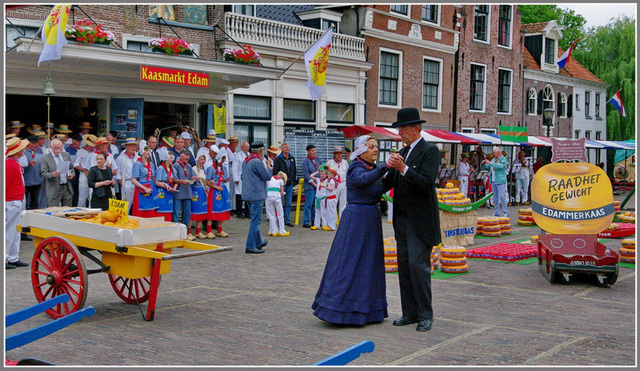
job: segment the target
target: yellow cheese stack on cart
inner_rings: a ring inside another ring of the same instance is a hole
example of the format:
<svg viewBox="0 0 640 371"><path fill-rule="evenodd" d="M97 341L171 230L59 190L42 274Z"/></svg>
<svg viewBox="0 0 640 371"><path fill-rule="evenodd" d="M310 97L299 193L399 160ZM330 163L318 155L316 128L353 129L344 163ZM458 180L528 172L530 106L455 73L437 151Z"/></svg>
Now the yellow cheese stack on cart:
<svg viewBox="0 0 640 371"><path fill-rule="evenodd" d="M440 268L442 272L449 273L460 273L467 272L469 267L467 263L466 250L463 246L451 245L447 246L440 247Z"/></svg>
<svg viewBox="0 0 640 371"><path fill-rule="evenodd" d="M397 255L397 245L395 240L392 236L383 240L384 244L384 254L385 272L398 272Z"/></svg>
<svg viewBox="0 0 640 371"><path fill-rule="evenodd" d="M511 229L510 218L508 217L499 217L500 222L501 232L502 235L506 235L511 234Z"/></svg>
<svg viewBox="0 0 640 371"><path fill-rule="evenodd" d="M525 226L531 226L535 225L535 221L533 219L533 210L530 208L523 208L518 210L518 225Z"/></svg>
<svg viewBox="0 0 640 371"><path fill-rule="evenodd" d="M635 239L623 239L621 242L622 247L620 248L618 252L620 256L620 262L632 263L635 264Z"/></svg>
<svg viewBox="0 0 640 371"><path fill-rule="evenodd" d="M614 201L614 213L617 214L621 212L621 201Z"/></svg>
<svg viewBox="0 0 640 371"><path fill-rule="evenodd" d="M502 230L501 221L499 217L489 216L491 217L486 217L482 218L482 235L486 237L500 237L502 234Z"/></svg>
<svg viewBox="0 0 640 371"><path fill-rule="evenodd" d="M440 248L442 247L442 243L437 246L433 247L430 257L431 273L432 275L436 269L440 266Z"/></svg>

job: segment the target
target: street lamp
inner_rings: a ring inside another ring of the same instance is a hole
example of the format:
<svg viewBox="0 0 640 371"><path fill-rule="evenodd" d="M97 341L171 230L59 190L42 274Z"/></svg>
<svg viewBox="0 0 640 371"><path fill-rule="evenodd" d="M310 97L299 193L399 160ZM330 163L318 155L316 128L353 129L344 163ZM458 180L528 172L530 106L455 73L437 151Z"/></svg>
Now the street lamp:
<svg viewBox="0 0 640 371"><path fill-rule="evenodd" d="M552 108L548 107L543 110L543 125L546 126L546 136L549 137L550 135L550 129L552 125L553 121L553 117L556 111Z"/></svg>

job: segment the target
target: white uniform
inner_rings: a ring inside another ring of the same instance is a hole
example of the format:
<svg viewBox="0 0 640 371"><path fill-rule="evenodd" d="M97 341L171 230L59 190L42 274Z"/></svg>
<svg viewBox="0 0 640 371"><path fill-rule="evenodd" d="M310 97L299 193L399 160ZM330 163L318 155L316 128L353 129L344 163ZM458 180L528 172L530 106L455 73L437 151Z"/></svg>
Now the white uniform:
<svg viewBox="0 0 640 371"><path fill-rule="evenodd" d="M133 159L129 157L125 151L120 155L116 161L118 164L118 173L113 179L122 179L122 184L121 193L123 193L124 201L129 202L129 208L132 208L133 197L135 186L132 182L132 172L133 164L137 161L138 157L137 153L135 153Z"/></svg>
<svg viewBox="0 0 640 371"><path fill-rule="evenodd" d="M530 180L532 176L532 161L531 157L524 157L525 162L524 166L519 160L515 160L513 166L513 173L515 173L516 185L516 189L515 202L520 204L520 202L524 203L528 201L528 192Z"/></svg>
<svg viewBox="0 0 640 371"><path fill-rule="evenodd" d="M229 188L229 194L231 202L231 207L232 211L236 210L235 187L235 175L233 170L236 163L236 154L232 152L229 147L227 150L227 160L225 163L230 171L228 173L230 176L230 180L228 184Z"/></svg>
<svg viewBox="0 0 640 371"><path fill-rule="evenodd" d="M328 178L325 184L326 199L321 203L322 205L321 209L323 214L322 216L323 220L322 223L333 230L337 229L336 228L337 204L337 191L339 183L336 177L329 179Z"/></svg>
<svg viewBox="0 0 640 371"><path fill-rule="evenodd" d="M267 217L269 221L269 233L274 234L285 234L286 232L284 226L284 216L282 202L282 197L280 191L281 187L284 186L284 180L276 176L272 176L270 180L267 183L267 196L265 204Z"/></svg>
<svg viewBox="0 0 640 371"><path fill-rule="evenodd" d="M321 181L319 177L317 178L310 178L317 183L315 198L316 196L315 212L314 227L321 228L324 219L323 217L324 201L327 191L325 187L327 180Z"/></svg>
<svg viewBox="0 0 640 371"><path fill-rule="evenodd" d="M89 192L88 182L87 175L82 171L79 172L78 195L78 207L84 207L88 206ZM75 168L83 165L85 159L89 156L90 152L84 146L77 151L75 160L73 166Z"/></svg>
<svg viewBox="0 0 640 371"><path fill-rule="evenodd" d="M471 172L471 165L462 161L458 165L458 179L460 182L459 188L460 192L467 196L468 194L470 182L469 183Z"/></svg>
<svg viewBox="0 0 640 371"><path fill-rule="evenodd" d="M347 205L347 196L346 191L347 183L347 173L349 166L348 162L346 160L342 159L340 163L337 163L333 158L328 161L328 166L337 169L339 178L339 183L338 188L336 193L338 214L339 218L341 218L343 212Z"/></svg>
<svg viewBox="0 0 640 371"><path fill-rule="evenodd" d="M235 158L232 170L233 172L233 176L234 182L239 182L235 184L235 195L242 195L242 182L241 178L242 170L242 165L248 154L242 151L240 151L235 154Z"/></svg>

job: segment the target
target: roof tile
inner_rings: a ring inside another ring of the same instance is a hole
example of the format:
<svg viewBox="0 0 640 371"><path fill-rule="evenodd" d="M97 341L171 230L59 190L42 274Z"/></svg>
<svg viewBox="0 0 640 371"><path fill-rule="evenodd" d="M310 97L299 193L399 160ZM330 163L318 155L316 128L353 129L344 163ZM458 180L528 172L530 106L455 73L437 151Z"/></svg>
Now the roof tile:
<svg viewBox="0 0 640 371"><path fill-rule="evenodd" d="M542 31L547 25L550 22L537 22L539 23L522 24L521 27L521 31L525 33L538 33Z"/></svg>

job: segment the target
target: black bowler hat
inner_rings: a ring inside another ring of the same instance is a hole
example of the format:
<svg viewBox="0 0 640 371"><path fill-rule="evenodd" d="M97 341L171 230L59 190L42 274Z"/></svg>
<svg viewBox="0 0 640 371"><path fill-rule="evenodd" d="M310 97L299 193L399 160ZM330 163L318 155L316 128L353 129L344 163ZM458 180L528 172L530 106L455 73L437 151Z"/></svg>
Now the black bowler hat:
<svg viewBox="0 0 640 371"><path fill-rule="evenodd" d="M404 108L399 110L397 114L397 121L392 124L392 127L398 127L406 125L411 125L420 124L426 122L426 120L421 120L420 118L419 111L415 108L408 107L410 108Z"/></svg>
<svg viewBox="0 0 640 371"><path fill-rule="evenodd" d="M311 144L306 147L306 151L309 151L311 149L316 148L316 146L312 144Z"/></svg>
<svg viewBox="0 0 640 371"><path fill-rule="evenodd" d="M250 146L251 150L252 149L264 148L264 143L261 141L254 141Z"/></svg>

